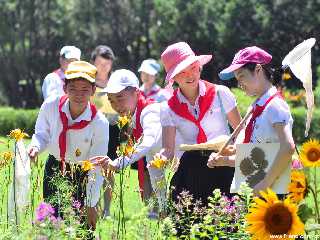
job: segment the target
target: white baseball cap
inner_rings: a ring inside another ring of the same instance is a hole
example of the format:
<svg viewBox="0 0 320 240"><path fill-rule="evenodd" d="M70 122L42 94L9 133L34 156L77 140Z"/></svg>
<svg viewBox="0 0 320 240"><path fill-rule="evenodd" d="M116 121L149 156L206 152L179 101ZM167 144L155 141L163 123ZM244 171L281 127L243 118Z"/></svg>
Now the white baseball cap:
<svg viewBox="0 0 320 240"><path fill-rule="evenodd" d="M138 72L144 72L151 75L155 76L160 70L160 65L158 64L156 60L152 59L147 59L143 61L139 69L138 68Z"/></svg>
<svg viewBox="0 0 320 240"><path fill-rule="evenodd" d="M81 54L81 50L78 48L74 46L64 46L60 51L60 56L64 56L64 58L69 59L75 59L80 60Z"/></svg>
<svg viewBox="0 0 320 240"><path fill-rule="evenodd" d="M111 74L111 75L107 84L106 88L103 89L102 92L107 93L118 93L128 87L133 87L138 89L139 87L139 81L137 77L132 71L125 69L120 69L115 71Z"/></svg>

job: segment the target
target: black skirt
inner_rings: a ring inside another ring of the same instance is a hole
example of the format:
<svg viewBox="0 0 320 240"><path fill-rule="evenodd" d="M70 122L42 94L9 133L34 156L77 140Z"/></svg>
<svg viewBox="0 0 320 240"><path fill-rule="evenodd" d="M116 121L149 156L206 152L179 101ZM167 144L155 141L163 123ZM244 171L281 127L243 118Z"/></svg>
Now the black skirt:
<svg viewBox="0 0 320 240"><path fill-rule="evenodd" d="M212 195L214 189L220 189L222 193L227 194L225 195L230 196L230 188L234 174L234 168L230 167L225 167L207 168L207 162L210 155L210 151L188 151L183 154L180 160L180 164L177 171L174 175L171 181L171 187L173 187L172 194L172 198L174 202L178 202L178 198L179 194L183 191L187 191L192 194L194 199L199 200L206 205L208 204L208 197Z"/></svg>

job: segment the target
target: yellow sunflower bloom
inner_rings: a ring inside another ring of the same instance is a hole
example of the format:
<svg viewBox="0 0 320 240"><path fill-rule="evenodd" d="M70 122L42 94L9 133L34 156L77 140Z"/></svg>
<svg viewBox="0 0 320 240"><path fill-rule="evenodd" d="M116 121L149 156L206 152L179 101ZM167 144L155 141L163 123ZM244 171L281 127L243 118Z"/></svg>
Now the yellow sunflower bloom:
<svg viewBox="0 0 320 240"><path fill-rule="evenodd" d="M4 168L5 167L10 163L13 158L13 153L9 151L6 151L2 153L1 156L2 159L0 161L0 169Z"/></svg>
<svg viewBox="0 0 320 240"><path fill-rule="evenodd" d="M314 139L310 139L310 140L306 142L302 145L301 154L301 161L304 167L315 167L320 166L320 143L319 141Z"/></svg>
<svg viewBox="0 0 320 240"><path fill-rule="evenodd" d="M288 187L289 195L290 200L291 200L296 203L298 203L304 199L306 195L307 191L307 187L306 178L303 172L295 170L291 172L291 182Z"/></svg>
<svg viewBox="0 0 320 240"><path fill-rule="evenodd" d="M154 157L152 161L150 161L150 166L157 169L163 169L165 166L167 162L167 161L163 159L158 157Z"/></svg>
<svg viewBox="0 0 320 240"><path fill-rule="evenodd" d="M248 232L252 235L252 239L257 240L267 240L271 239L271 235L281 235L281 239L285 239L289 240L290 235L304 235L304 225L301 221L297 214L298 208L295 204L291 203L289 199L285 199L284 201L280 201L275 193L269 189L265 192L260 192L262 198L254 198L254 204L250 207L249 212L246 217L247 222L249 225L247 228Z"/></svg>
<svg viewBox="0 0 320 240"><path fill-rule="evenodd" d="M84 160L86 161L81 161L82 165L81 167L83 171L88 171L94 169L94 165L88 160Z"/></svg>
<svg viewBox="0 0 320 240"><path fill-rule="evenodd" d="M130 121L130 117L126 115L122 117L119 117L118 124L120 129L124 128Z"/></svg>
<svg viewBox="0 0 320 240"><path fill-rule="evenodd" d="M11 138L16 140L17 141L21 140L26 137L29 137L29 135L21 130L22 129L13 129L15 130L11 130L9 135L7 135Z"/></svg>

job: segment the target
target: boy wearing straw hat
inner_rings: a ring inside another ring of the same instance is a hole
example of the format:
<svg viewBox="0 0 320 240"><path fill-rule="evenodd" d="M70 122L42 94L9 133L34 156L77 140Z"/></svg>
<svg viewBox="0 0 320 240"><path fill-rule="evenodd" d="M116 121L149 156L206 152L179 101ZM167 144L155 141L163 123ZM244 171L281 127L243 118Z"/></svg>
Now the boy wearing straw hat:
<svg viewBox="0 0 320 240"><path fill-rule="evenodd" d="M60 171L77 190L73 195L73 199L81 203L81 208L87 206L88 225L94 230L97 218L97 212L96 207L100 194L100 190L103 180L100 168L91 169L87 172L79 167L83 161L97 155L106 154L108 150L109 130L109 125L107 120L102 113L98 112L95 106L88 101L95 91L95 82L96 68L92 65L83 61L76 61L70 63L66 71L66 79L64 87L65 95L61 97L52 97L47 99L42 105L37 120L33 137L29 147L29 155L32 160L40 153L46 150L50 153L45 166L43 190L44 200L47 201L53 197L58 197L59 193L57 187L52 185L50 181ZM61 205L55 204L56 215L60 214Z"/></svg>

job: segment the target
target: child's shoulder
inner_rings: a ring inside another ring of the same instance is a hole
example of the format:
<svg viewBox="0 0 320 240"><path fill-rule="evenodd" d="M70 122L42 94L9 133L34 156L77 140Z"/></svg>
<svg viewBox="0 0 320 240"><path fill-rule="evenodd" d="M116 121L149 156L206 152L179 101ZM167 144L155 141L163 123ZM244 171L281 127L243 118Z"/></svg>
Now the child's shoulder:
<svg viewBox="0 0 320 240"><path fill-rule="evenodd" d="M281 97L277 97L275 98L268 104L267 109L275 111L283 111L291 113L290 112L290 108L286 101L282 98Z"/></svg>

